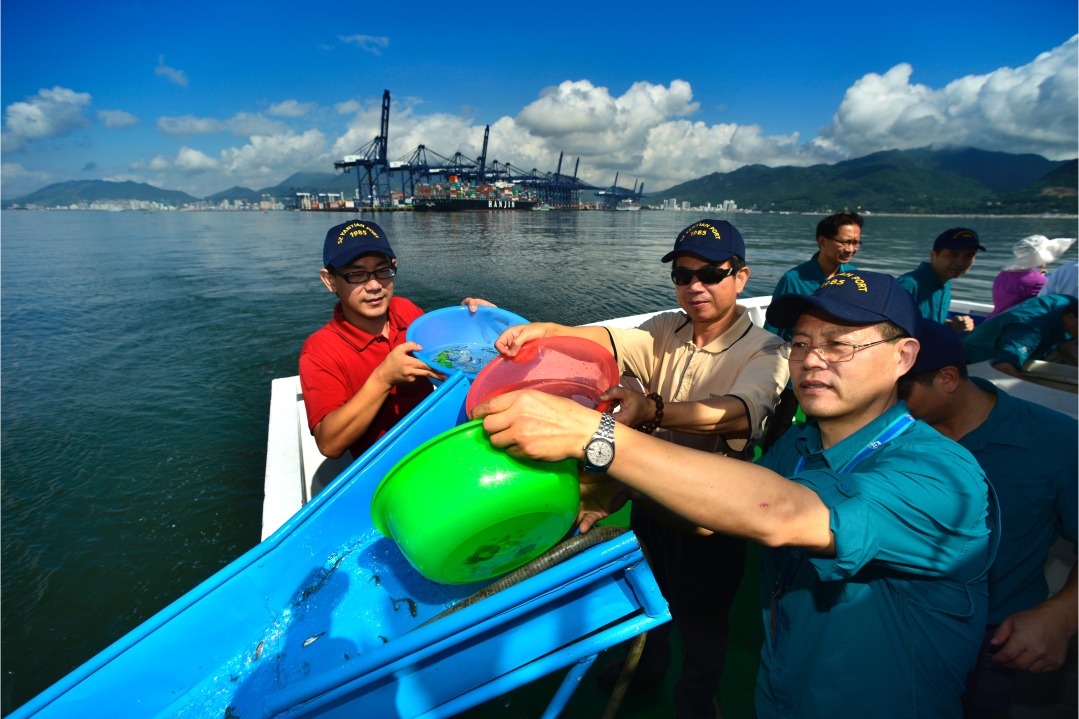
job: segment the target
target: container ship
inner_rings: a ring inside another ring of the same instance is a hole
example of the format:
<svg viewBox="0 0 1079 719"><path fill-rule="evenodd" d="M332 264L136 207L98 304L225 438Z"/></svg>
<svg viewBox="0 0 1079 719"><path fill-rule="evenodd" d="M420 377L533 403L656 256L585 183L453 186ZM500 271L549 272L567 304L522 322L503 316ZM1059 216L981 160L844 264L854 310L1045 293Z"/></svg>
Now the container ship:
<svg viewBox="0 0 1079 719"><path fill-rule="evenodd" d="M417 185L413 196L412 207L414 211L500 211L531 210L539 200L534 194L522 190L512 183L502 182L472 186L468 182L463 182L456 176L450 176L448 183L441 183Z"/></svg>

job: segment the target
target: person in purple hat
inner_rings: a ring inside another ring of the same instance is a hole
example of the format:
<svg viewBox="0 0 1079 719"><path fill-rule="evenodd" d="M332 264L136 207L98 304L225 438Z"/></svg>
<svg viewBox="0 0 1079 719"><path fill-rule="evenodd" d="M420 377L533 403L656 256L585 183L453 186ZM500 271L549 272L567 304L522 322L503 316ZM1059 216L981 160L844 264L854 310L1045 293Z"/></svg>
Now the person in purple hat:
<svg viewBox="0 0 1079 719"><path fill-rule="evenodd" d="M745 242L736 228L727 221L703 219L682 230L661 263L672 262L670 277L682 311L657 313L636 327L567 327L550 323L535 323L507 329L495 344L504 355L513 356L525 342L542 337L566 335L588 338L604 346L614 355L621 371L648 394L616 386L605 397L620 402L619 422L674 444L737 458L751 457L754 443L759 441L788 376L786 363L778 352L783 340L753 324L745 308L735 303L751 273L745 262ZM630 525L650 551L653 572L669 604L685 648L681 674L675 689L676 713L682 719L710 718L716 715L715 697L723 671L728 635L728 612L741 581L746 561L745 539L718 532L700 536L645 498L633 505ZM670 623L652 630L633 681L639 687L663 681L671 662ZM602 667L597 678L602 688L612 689L623 665L620 659Z"/></svg>
<svg viewBox="0 0 1079 719"><path fill-rule="evenodd" d="M890 275L852 270L834 275L810 296L791 294L777 298L767 310L770 325L792 329L792 343L784 345L794 391L810 421L790 428L756 465L659 441L565 399L528 391L503 394L475 408L493 445L534 460L557 461L572 457L584 461L591 474L582 475L582 516L591 519L615 508L627 490L700 531L745 537L762 544L760 598L766 635L757 682L755 712L758 719L859 717L894 718L959 716L965 679L975 662L988 607L986 577L995 552L997 507L983 472L968 451L912 416L897 395L897 384L917 359L919 314L912 297Z"/></svg>
<svg viewBox="0 0 1079 719"><path fill-rule="evenodd" d="M331 321L305 340L299 360L299 373L309 427L323 456L340 457L346 450L358 457L434 390L428 378L444 376L409 354L421 347L406 340L407 327L424 312L408 299L394 296L394 280L399 265L384 230L374 222L357 220L335 226L327 232L320 278L327 290L338 296ZM461 302L473 310L480 305L492 304L484 300L468 298Z"/></svg>
<svg viewBox="0 0 1079 719"><path fill-rule="evenodd" d="M1079 472L1079 423L1064 414L1012 396L985 379L969 376L959 336L939 323L924 321L917 335L922 347L912 371L900 380L899 390L912 414L969 450L980 464L997 493L1001 512L1001 541L989 575L989 612L977 665L968 678L963 712L966 719L988 719L1007 712L1017 671L1046 672L1059 668L1064 662L1070 638L1076 635L1079 592L1074 562L1065 586L1050 598L1044 568L1051 545L1061 536L1074 547L1079 533L1076 477Z"/></svg>
<svg viewBox="0 0 1079 719"><path fill-rule="evenodd" d="M966 316L959 316L949 319L948 315L951 302L950 282L966 273L972 265L979 250L984 250L975 231L965 228L954 228L941 233L936 239L930 254L930 261L921 263L918 268L899 277L898 281L914 298L923 317L945 324L956 332L970 332L974 326L973 318Z"/></svg>

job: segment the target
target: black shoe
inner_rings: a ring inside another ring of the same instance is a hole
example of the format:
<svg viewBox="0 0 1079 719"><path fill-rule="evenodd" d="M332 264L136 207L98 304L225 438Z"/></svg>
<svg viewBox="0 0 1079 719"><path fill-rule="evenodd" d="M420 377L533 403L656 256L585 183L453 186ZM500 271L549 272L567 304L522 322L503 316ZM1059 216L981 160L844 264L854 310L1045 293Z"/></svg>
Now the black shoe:
<svg viewBox="0 0 1079 719"><path fill-rule="evenodd" d="M611 662L603 666L597 674L597 684L603 690L609 692L613 691L621 672L625 659L623 658ZM662 683L667 672L650 673L638 664L630 685L631 688L645 689L656 686Z"/></svg>

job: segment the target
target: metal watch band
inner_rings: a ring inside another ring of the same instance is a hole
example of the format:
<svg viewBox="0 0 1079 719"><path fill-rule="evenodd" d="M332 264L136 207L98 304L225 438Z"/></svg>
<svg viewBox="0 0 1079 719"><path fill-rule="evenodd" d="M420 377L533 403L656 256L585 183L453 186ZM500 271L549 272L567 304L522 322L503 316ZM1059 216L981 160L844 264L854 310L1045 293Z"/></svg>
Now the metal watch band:
<svg viewBox="0 0 1079 719"><path fill-rule="evenodd" d="M602 413L601 420L599 426L593 438L600 437L609 440L613 442L614 438L615 419L612 413Z"/></svg>

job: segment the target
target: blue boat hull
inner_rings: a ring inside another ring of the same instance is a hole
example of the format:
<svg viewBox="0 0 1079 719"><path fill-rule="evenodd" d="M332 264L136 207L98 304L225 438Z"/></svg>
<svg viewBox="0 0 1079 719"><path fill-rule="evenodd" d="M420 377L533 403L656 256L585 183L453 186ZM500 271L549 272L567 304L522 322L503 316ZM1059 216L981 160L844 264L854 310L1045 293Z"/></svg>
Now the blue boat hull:
<svg viewBox="0 0 1079 719"><path fill-rule="evenodd" d="M334 716L447 717L558 669L588 661L594 654L671 618L632 533L591 548L564 563L438 621L419 626L485 585L441 585L422 578L407 562L394 544L374 530L369 515L371 496L384 474L413 448L464 420L463 407L469 384L465 376L456 372L417 408L270 537L12 714L16 717L208 717Z"/></svg>

